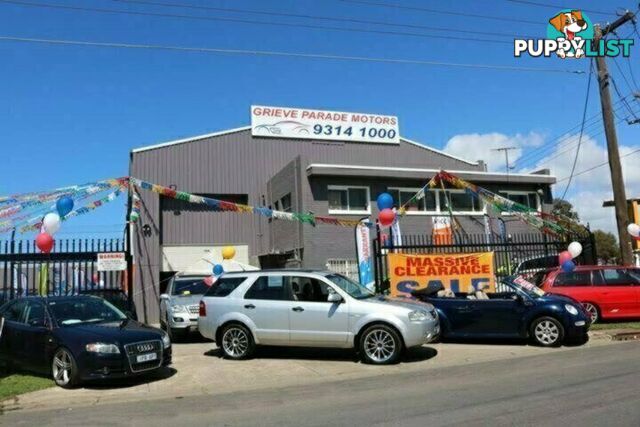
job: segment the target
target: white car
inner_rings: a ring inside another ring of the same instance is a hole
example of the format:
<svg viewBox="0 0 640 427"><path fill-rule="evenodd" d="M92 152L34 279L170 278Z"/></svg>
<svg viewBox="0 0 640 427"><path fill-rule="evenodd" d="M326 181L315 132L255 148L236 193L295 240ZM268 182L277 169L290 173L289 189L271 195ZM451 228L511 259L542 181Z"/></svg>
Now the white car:
<svg viewBox="0 0 640 427"><path fill-rule="evenodd" d="M214 340L227 358L240 359L249 357L258 345L352 348L357 349L365 362L375 364L387 364L396 362L405 348L420 346L437 338L440 330L438 317L433 305L406 299L377 296L364 287L337 273L302 270L270 270L264 271L225 273L205 295L200 302L200 315L197 328L204 337Z"/></svg>

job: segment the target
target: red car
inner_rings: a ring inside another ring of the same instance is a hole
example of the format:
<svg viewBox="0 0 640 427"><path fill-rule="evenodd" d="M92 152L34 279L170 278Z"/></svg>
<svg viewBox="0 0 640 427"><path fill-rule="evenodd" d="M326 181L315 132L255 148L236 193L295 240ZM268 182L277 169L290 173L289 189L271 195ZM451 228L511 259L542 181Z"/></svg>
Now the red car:
<svg viewBox="0 0 640 427"><path fill-rule="evenodd" d="M582 302L585 308L590 314L592 318L592 323L601 319L640 318L640 268L617 266L578 266L572 273L564 273L561 269L550 271L540 286L546 292L568 296Z"/></svg>

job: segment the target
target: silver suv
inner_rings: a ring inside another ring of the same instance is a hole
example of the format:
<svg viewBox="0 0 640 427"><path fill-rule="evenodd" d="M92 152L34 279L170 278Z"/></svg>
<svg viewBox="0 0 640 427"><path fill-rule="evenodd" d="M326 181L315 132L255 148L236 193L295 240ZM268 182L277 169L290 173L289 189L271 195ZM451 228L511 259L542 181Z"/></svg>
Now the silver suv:
<svg viewBox="0 0 640 427"><path fill-rule="evenodd" d="M162 329L166 330L170 337L171 341L177 341L181 338L183 338L190 332L198 331L198 324L199 302L203 295L209 288L204 282L205 276L199 275L176 275L170 281L165 292L160 295L160 324Z"/></svg>
<svg viewBox="0 0 640 427"><path fill-rule="evenodd" d="M375 364L386 364L396 362L404 348L419 346L435 339L439 333L439 322L435 309L431 304L378 296L344 276L331 272L292 270L274 270L268 271L225 273L205 295L200 303L199 331L204 337L214 340L222 350L224 356L233 359L249 358L257 345L356 348L365 362Z"/></svg>

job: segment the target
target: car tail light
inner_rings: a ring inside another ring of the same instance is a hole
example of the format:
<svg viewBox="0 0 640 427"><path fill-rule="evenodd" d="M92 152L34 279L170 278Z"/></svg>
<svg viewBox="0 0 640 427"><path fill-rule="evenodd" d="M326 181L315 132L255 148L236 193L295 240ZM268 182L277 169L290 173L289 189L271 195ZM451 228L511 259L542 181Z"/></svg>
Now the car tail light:
<svg viewBox="0 0 640 427"><path fill-rule="evenodd" d="M199 316L204 317L206 317L206 303L205 305L204 301L200 301L199 306Z"/></svg>

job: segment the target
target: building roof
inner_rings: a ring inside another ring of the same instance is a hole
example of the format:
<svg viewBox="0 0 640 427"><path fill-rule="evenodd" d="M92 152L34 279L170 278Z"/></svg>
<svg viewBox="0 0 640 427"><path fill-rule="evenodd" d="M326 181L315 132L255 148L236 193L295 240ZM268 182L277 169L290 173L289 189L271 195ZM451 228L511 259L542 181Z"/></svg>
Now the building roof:
<svg viewBox="0 0 640 427"><path fill-rule="evenodd" d="M235 128L222 131L195 136L182 139L174 140L147 146L131 149L132 154L138 153L187 143L224 135L250 130L252 126L245 126L241 127ZM401 141L451 158L460 161L467 163L467 164L476 166L480 163L476 161L470 161L431 147L425 145L410 139L400 136Z"/></svg>
<svg viewBox="0 0 640 427"><path fill-rule="evenodd" d="M603 207L611 207L615 206L615 201L613 200L605 200L603 203ZM629 203L636 202L640 202L640 197L633 197L631 198L627 198L626 202Z"/></svg>
<svg viewBox="0 0 640 427"><path fill-rule="evenodd" d="M326 164L310 164L307 168L307 176L347 176L351 175L361 177L363 176L414 179L423 179L427 176L432 176L440 171L436 169L406 168L394 167L349 165ZM475 182L503 182L545 184L554 184L557 177L546 174L538 173L525 174L519 173L503 173L493 172L471 171L447 170L451 173L461 178L473 180Z"/></svg>

